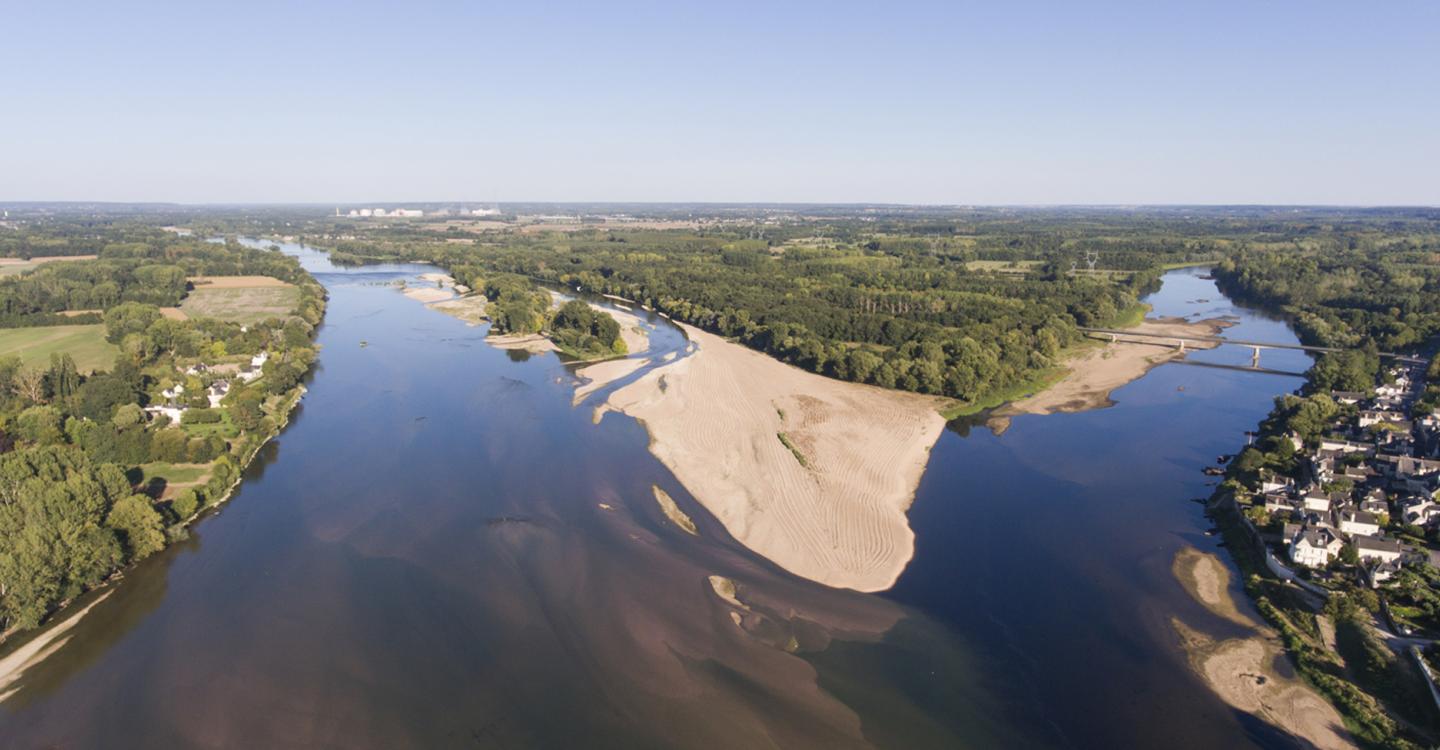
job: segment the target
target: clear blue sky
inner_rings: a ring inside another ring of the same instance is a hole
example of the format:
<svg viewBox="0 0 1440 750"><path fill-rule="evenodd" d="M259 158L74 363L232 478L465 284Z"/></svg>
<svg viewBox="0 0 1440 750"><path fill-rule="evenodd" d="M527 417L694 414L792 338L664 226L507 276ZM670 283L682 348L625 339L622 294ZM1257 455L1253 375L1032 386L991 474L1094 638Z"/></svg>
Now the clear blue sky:
<svg viewBox="0 0 1440 750"><path fill-rule="evenodd" d="M1235 203L1440 204L1440 2L1426 1L1006 2L647 3L70 2L7 2L0 17L0 200L116 200L282 202L584 200L964 203Z"/></svg>

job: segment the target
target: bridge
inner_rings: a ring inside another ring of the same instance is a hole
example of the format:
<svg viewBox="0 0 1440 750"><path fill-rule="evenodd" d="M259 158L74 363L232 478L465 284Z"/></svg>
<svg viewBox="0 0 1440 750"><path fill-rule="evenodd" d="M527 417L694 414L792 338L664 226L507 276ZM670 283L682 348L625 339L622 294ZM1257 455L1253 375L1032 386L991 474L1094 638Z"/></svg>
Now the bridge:
<svg viewBox="0 0 1440 750"><path fill-rule="evenodd" d="M1087 334L1107 336L1111 342L1117 342L1121 336L1133 339L1152 339L1155 343L1172 345L1181 351L1185 351L1186 343L1220 345L1226 344L1249 347L1253 350L1252 367L1259 367L1260 352L1265 349L1284 349L1323 353L1331 353L1345 351L1339 348L1225 338L1220 336L1159 334L1142 332L1132 329L1117 329L1088 327L1080 326L1079 330ZM1379 352L1380 357L1408 364L1426 364L1428 360L1403 354L1388 352ZM1143 340L1131 343L1145 343Z"/></svg>

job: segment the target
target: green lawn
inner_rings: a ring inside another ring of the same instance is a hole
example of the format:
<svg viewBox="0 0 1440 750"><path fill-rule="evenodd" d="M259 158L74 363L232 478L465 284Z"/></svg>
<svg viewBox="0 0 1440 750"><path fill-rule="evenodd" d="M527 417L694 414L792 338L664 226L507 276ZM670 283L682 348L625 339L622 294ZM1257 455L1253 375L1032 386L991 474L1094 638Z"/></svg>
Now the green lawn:
<svg viewBox="0 0 1440 750"><path fill-rule="evenodd" d="M239 430L232 421L228 410L221 410L221 421L213 423L195 423L187 424L183 423L179 426L189 435L202 437L212 435L218 435L225 438L238 437Z"/></svg>
<svg viewBox="0 0 1440 750"><path fill-rule="evenodd" d="M34 327L0 330L0 356L19 355L24 363L31 366L48 367L51 353L68 353L73 357L80 371L110 370L119 351L117 347L104 340L105 330L102 324L87 325Z"/></svg>
<svg viewBox="0 0 1440 750"><path fill-rule="evenodd" d="M168 485L181 485L198 483L208 478L211 468L210 464L172 464L161 462L155 462L139 466L142 473L142 483L147 483L156 478L164 479Z"/></svg>
<svg viewBox="0 0 1440 750"><path fill-rule="evenodd" d="M190 318L209 317L244 324L255 324L270 318L285 317L293 313L298 305L300 294L298 286L273 286L230 288L199 288L190 292L181 303L180 309Z"/></svg>

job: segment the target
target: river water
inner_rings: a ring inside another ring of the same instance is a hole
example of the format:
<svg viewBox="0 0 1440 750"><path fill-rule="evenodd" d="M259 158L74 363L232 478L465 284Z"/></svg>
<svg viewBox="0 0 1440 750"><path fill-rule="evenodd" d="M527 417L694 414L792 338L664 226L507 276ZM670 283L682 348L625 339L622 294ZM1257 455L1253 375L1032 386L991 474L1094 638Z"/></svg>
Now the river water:
<svg viewBox="0 0 1440 750"><path fill-rule="evenodd" d="M484 344L484 333L402 296L391 283L435 269L413 264L336 269L319 253L287 245L330 291L319 366L293 423L257 459L235 499L193 528L191 538L131 570L48 658L26 672L0 708L0 747L859 747L1290 747L1290 739L1221 703L1189 672L1169 618L1224 634L1226 626L1190 599L1169 573L1174 552L1185 544L1215 551L1201 507L1187 499L1209 494L1199 468L1230 451L1297 378L1170 364L1115 392L1113 407L1081 414L1016 417L1003 435L956 425L938 442L909 516L917 534L916 557L893 590L877 597L798 580L738 546L649 453L644 428L620 414L592 423L590 404L573 407L574 375L556 356L507 353ZM1157 315L1235 317L1238 338L1294 342L1285 325L1227 302L1200 270L1173 271L1150 299ZM698 525L699 537L677 529L657 509L650 486L665 488ZM713 574L733 579L746 608L742 628L706 579ZM649 356L686 351L682 333L656 317ZM1265 366L1300 371L1309 363L1299 352L1268 352ZM1192 359L1244 364L1250 351L1224 346Z"/></svg>

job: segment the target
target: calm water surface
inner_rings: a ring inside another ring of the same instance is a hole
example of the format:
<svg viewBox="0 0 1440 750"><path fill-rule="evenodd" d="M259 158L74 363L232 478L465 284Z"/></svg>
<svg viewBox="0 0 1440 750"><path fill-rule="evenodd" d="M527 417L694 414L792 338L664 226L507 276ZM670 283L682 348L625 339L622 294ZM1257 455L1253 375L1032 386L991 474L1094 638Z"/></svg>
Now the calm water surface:
<svg viewBox="0 0 1440 750"><path fill-rule="evenodd" d="M1229 451L1297 379L1180 365L1166 365L1114 394L1115 407L1082 414L1016 418L1002 435L958 426L940 439L910 514L918 539L915 559L894 590L880 597L830 589L791 577L737 545L648 452L643 428L619 414L592 424L590 404L572 407L574 376L553 354L528 357L487 347L483 332L405 298L389 283L435 269L407 264L337 270L318 254L288 245L331 291L319 368L295 420L250 469L239 494L181 544L135 568L0 705L0 747L853 747L1140 747L1290 746L1289 740L1219 702L1189 672L1169 624L1172 616L1223 633L1170 577L1171 558L1185 544L1215 549L1196 498L1209 492L1199 467ZM1285 325L1230 305L1198 270L1172 272L1151 302L1159 315L1236 316L1238 338L1295 341ZM698 539L671 526L655 508L651 485L666 488L699 525ZM733 578L748 609L739 627L706 580L711 574ZM651 356L686 349L682 334L656 318ZM1308 362L1299 352L1266 352L1266 366L1302 371ZM1247 363L1250 351L1226 347L1191 356L1215 362Z"/></svg>

